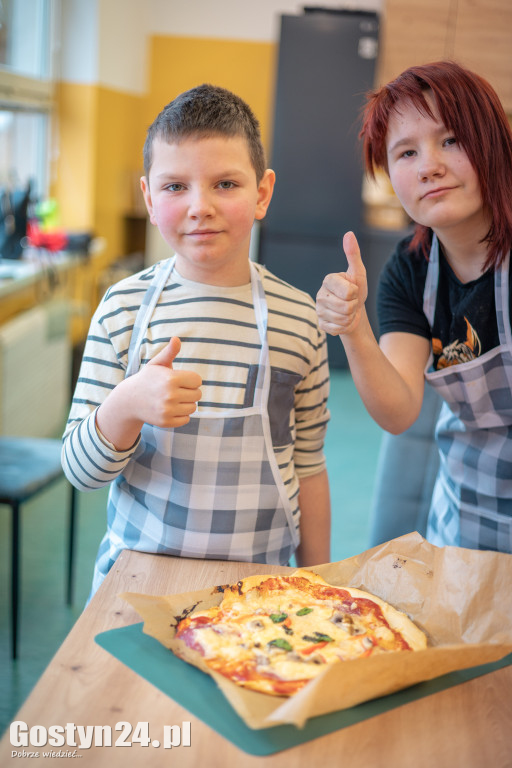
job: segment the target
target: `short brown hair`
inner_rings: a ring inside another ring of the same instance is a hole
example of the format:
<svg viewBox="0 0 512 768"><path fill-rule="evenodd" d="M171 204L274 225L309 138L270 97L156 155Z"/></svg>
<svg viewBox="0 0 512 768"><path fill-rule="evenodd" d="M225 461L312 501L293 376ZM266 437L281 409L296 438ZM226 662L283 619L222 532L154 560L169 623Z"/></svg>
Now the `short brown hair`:
<svg viewBox="0 0 512 768"><path fill-rule="evenodd" d="M143 151L145 175L148 179L152 161L152 148L155 137L171 143L193 136L209 137L219 135L230 137L241 136L246 138L252 165L256 173L257 183L261 181L266 168L265 154L262 144L259 123L249 106L238 96L226 89L208 84L203 84L182 93L165 106L148 129Z"/></svg>

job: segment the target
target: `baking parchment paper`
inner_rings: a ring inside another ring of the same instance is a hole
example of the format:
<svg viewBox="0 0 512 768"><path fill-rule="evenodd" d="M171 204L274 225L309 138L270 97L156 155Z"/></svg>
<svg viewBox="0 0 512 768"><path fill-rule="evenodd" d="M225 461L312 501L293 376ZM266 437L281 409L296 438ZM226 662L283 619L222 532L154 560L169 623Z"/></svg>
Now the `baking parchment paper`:
<svg viewBox="0 0 512 768"><path fill-rule="evenodd" d="M302 727L308 718L347 708L453 671L497 661L512 652L512 555L453 547L437 548L415 532L390 541L349 559L308 568L335 586L349 586L370 592L406 613L428 635L428 648L422 651L389 653L329 665L300 691L291 697L276 697L244 689L199 662L198 666L213 677L235 710L250 728L259 729L287 723ZM210 589L174 595L156 596L127 592L120 596L131 604L144 620L144 631L171 650L180 643L174 638L176 619L195 606L202 609L221 602L223 593ZM285 567L283 573L294 572Z"/></svg>

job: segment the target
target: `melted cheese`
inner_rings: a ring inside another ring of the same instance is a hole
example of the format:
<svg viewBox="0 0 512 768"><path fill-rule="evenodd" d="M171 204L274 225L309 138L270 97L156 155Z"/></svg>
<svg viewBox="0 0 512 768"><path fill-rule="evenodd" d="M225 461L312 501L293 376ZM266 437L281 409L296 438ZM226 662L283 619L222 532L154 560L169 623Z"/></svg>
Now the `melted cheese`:
<svg viewBox="0 0 512 768"><path fill-rule="evenodd" d="M407 617L378 599L357 590L340 590L335 588L326 593L316 593L314 587L309 591L301 583L296 589L293 579L270 578L252 586L253 576L248 589L243 590L243 582L228 589L220 606L204 612L196 612L182 623L191 627L194 645L200 647L206 664L244 685L244 674L255 675L261 680L306 681L316 676L325 665L372 654L398 650L410 650L409 646L394 626L389 626L387 619L406 625L412 623ZM315 582L328 586L316 575ZM389 610L387 618L383 606ZM197 621L198 617L204 617L205 621ZM269 681L269 692L274 692Z"/></svg>

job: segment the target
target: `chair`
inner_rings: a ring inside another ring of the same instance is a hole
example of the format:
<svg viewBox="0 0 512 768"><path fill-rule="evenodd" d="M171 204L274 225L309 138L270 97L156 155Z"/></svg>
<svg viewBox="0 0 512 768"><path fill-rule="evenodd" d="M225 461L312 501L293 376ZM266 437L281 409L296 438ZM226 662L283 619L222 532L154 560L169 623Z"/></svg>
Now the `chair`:
<svg viewBox="0 0 512 768"><path fill-rule="evenodd" d="M20 577L19 579L20 551L20 506L64 476L61 464L61 440L54 439L0 436L0 503L11 506L12 516L11 592L12 659L17 658ZM72 602L73 580L73 563L75 534L76 490L72 487L70 496L69 519L66 599L69 606Z"/></svg>

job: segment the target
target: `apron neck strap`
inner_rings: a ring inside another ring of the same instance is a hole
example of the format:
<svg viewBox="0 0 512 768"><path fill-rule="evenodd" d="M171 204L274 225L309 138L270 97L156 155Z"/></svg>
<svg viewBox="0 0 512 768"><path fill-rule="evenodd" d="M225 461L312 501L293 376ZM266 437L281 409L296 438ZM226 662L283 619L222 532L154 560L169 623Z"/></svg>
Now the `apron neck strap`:
<svg viewBox="0 0 512 768"><path fill-rule="evenodd" d="M137 372L140 367L140 348L150 320L160 296L165 287L175 265L176 255L166 261L156 265L154 275L145 293L135 319L129 347L125 378ZM269 387L270 371L267 336L268 308L261 278L257 269L254 264L250 262L251 285L254 310L261 346L260 358L256 383L255 398L255 404Z"/></svg>
<svg viewBox="0 0 512 768"><path fill-rule="evenodd" d="M127 357L127 366L125 376L126 378L137 372L140 367L140 349L142 341L147 329L149 321L160 296L173 269L176 257L174 256L168 260L156 265L153 278L144 295L135 319L129 346Z"/></svg>

